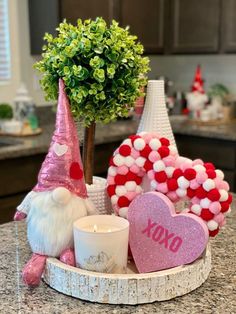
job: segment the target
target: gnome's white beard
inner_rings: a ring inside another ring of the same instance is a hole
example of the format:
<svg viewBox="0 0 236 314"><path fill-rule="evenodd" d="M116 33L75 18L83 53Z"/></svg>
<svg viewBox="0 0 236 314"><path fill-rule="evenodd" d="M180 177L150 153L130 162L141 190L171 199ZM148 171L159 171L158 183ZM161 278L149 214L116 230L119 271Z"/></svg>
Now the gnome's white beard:
<svg viewBox="0 0 236 314"><path fill-rule="evenodd" d="M28 225L28 238L33 252L44 255L56 257L59 257L63 250L69 248L73 248L73 222L79 218L87 215L86 205L87 201L75 195L71 195L69 202L65 205L61 205L55 202L52 197L52 191L45 192L37 192L33 197L27 219Z"/></svg>

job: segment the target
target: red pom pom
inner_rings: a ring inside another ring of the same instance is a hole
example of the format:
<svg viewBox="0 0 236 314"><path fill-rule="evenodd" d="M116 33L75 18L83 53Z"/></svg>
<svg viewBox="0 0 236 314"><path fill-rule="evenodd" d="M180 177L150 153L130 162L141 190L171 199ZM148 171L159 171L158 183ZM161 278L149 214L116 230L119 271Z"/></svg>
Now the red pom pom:
<svg viewBox="0 0 236 314"><path fill-rule="evenodd" d="M144 165L144 169L146 170L147 173L148 171L153 169L153 163L151 161L147 160L146 161Z"/></svg>
<svg viewBox="0 0 236 314"><path fill-rule="evenodd" d="M126 183L127 179L128 178L124 175L118 174L114 177L115 184L118 185L124 185Z"/></svg>
<svg viewBox="0 0 236 314"><path fill-rule="evenodd" d="M126 207L129 206L130 202L127 197L123 196L119 197L119 198L117 203L120 208L122 207Z"/></svg>
<svg viewBox="0 0 236 314"><path fill-rule="evenodd" d="M170 151L168 147L166 146L161 146L158 150L159 155L160 153L161 158L164 158L168 156Z"/></svg>
<svg viewBox="0 0 236 314"><path fill-rule="evenodd" d="M212 169L210 170L215 170L215 167L212 163L208 162L209 163L204 163L204 166L207 170Z"/></svg>
<svg viewBox="0 0 236 314"><path fill-rule="evenodd" d="M126 174L126 181L134 181L136 179L137 175L134 173L130 171Z"/></svg>
<svg viewBox="0 0 236 314"><path fill-rule="evenodd" d="M210 199L212 201L217 201L219 200L221 195L220 195L219 191L215 188L211 190L210 190L207 195L208 199Z"/></svg>
<svg viewBox="0 0 236 314"><path fill-rule="evenodd" d="M155 174L155 178L157 182L162 183L166 181L167 179L167 175L165 171L159 171L161 172L156 172Z"/></svg>
<svg viewBox="0 0 236 314"><path fill-rule="evenodd" d="M193 198L195 196L196 192L196 190L194 190L189 187L188 189L187 187L187 195L189 198Z"/></svg>
<svg viewBox="0 0 236 314"><path fill-rule="evenodd" d="M231 205L227 202L229 201L223 201L225 202L220 202L221 206L221 211L222 213L227 212L230 206Z"/></svg>
<svg viewBox="0 0 236 314"><path fill-rule="evenodd" d="M129 156L131 153L131 147L127 145L121 145L119 149L119 153L123 156Z"/></svg>
<svg viewBox="0 0 236 314"><path fill-rule="evenodd" d="M137 177L133 180L135 181L137 185L140 185L142 181L142 178L138 176L135 176Z"/></svg>
<svg viewBox="0 0 236 314"><path fill-rule="evenodd" d="M183 175L183 171L180 169L175 169L172 176L173 178L177 179L181 176Z"/></svg>
<svg viewBox="0 0 236 314"><path fill-rule="evenodd" d="M110 197L112 197L115 193L115 191L116 185L109 185L107 188L107 192Z"/></svg>
<svg viewBox="0 0 236 314"><path fill-rule="evenodd" d="M174 191L178 188L178 184L176 179L172 178L170 179L168 179L167 182L168 190L170 191Z"/></svg>
<svg viewBox="0 0 236 314"><path fill-rule="evenodd" d="M227 202L230 204L232 203L232 195L230 193L228 196Z"/></svg>
<svg viewBox="0 0 236 314"><path fill-rule="evenodd" d="M114 156L112 156L109 161L109 166L115 166L116 167L116 165L115 165L113 159L114 161Z"/></svg>
<svg viewBox="0 0 236 314"><path fill-rule="evenodd" d="M188 168L190 169L186 169L184 172L184 177L188 180L193 180L196 176L196 171L194 169Z"/></svg>
<svg viewBox="0 0 236 314"><path fill-rule="evenodd" d="M141 138L141 136L137 135L132 135L128 137L130 138L128 139L131 139L132 145L133 143L136 139Z"/></svg>
<svg viewBox="0 0 236 314"><path fill-rule="evenodd" d="M83 172L78 162L72 162L71 166L70 167L70 178L74 179L75 180L80 180L83 176Z"/></svg>
<svg viewBox="0 0 236 314"><path fill-rule="evenodd" d="M143 157L148 158L149 155L152 150L148 144L146 144L143 150L140 151L140 155Z"/></svg>
<svg viewBox="0 0 236 314"><path fill-rule="evenodd" d="M159 139L162 145L165 146L169 146L170 145L170 141L166 138L163 137Z"/></svg>
<svg viewBox="0 0 236 314"><path fill-rule="evenodd" d="M206 172L208 176L208 178L212 179L216 178L216 174L215 170L211 169L207 169Z"/></svg>
<svg viewBox="0 0 236 314"><path fill-rule="evenodd" d="M219 231L219 228L216 229L211 231L210 229L209 232L209 236L213 237L217 235Z"/></svg>
<svg viewBox="0 0 236 314"><path fill-rule="evenodd" d="M196 197L200 198L198 199L202 199L206 197L207 197L207 191L204 190L202 186L200 186L200 187L196 189Z"/></svg>
<svg viewBox="0 0 236 314"><path fill-rule="evenodd" d="M211 220L214 216L214 214L210 212L208 208L203 208L201 212L201 215L200 215L203 220L207 221Z"/></svg>

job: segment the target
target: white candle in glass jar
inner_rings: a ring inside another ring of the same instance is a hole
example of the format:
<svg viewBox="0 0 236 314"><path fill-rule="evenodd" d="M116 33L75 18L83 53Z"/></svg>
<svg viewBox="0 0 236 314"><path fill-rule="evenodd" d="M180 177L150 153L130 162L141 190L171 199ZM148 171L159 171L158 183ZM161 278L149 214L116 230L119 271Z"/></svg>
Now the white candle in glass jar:
<svg viewBox="0 0 236 314"><path fill-rule="evenodd" d="M98 272L111 273L125 273L127 266L128 245L129 231L129 223L126 219L112 215L94 215L92 216L88 216L81 218L74 223L74 241L76 262L76 266L80 268Z"/></svg>

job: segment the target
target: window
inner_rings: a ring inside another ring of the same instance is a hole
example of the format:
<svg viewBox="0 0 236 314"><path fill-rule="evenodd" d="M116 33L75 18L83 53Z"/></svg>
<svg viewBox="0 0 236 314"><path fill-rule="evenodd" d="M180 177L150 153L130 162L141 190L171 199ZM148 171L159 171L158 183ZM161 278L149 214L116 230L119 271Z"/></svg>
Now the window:
<svg viewBox="0 0 236 314"><path fill-rule="evenodd" d="M5 81L9 81L10 79L10 56L9 37L9 31L8 10L8 0L0 0L0 83Z"/></svg>

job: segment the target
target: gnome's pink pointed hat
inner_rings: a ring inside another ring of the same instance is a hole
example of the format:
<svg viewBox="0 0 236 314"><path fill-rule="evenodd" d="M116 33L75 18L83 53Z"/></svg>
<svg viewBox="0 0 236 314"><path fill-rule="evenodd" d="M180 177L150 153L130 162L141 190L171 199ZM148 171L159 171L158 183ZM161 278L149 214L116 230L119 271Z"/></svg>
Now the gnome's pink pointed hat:
<svg viewBox="0 0 236 314"><path fill-rule="evenodd" d="M51 190L57 187L64 187L76 194L80 197L85 198L87 197L87 192L84 177L79 145L79 141L77 131L70 109L69 101L65 91L65 86L63 80L59 79L59 93L57 111L55 130L52 139L48 153L43 163L38 176L38 182L33 191L44 191Z"/></svg>
<svg viewBox="0 0 236 314"><path fill-rule="evenodd" d="M200 93L204 94L205 92L203 87L204 83L202 77L201 68L199 64L196 69L194 80L192 86L192 92L198 91Z"/></svg>

